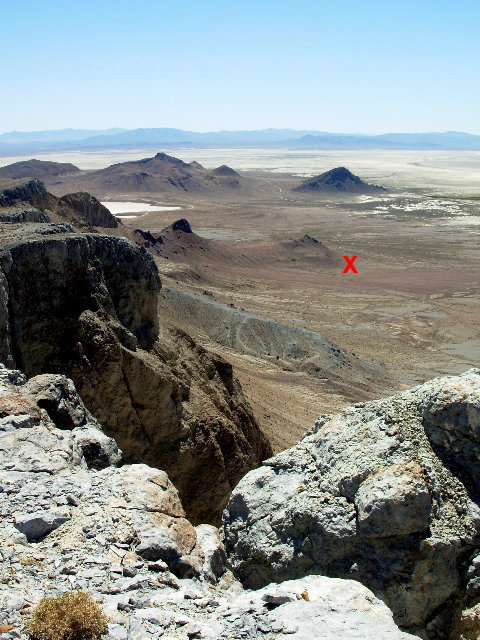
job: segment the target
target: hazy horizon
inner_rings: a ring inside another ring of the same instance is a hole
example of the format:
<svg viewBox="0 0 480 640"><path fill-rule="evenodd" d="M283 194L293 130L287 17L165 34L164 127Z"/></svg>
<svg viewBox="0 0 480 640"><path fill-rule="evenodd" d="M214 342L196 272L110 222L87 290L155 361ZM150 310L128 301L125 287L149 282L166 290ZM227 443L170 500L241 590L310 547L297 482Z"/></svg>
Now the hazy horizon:
<svg viewBox="0 0 480 640"><path fill-rule="evenodd" d="M479 135L480 86L474 79L478 76L480 4L471 0L460 3L406 0L397 4L374 0L360 4L356 0L314 1L265 0L232 5L215 0L198 3L191 0L176 4L160 0L116 3L100 0L66 4L60 0L28 1L3 4L2 15L5 25L21 25L21 47L17 28L5 29L0 42L0 51L8 62L0 72L1 86L8 88L8 99L2 100L0 123L2 131L39 131L73 127L102 130L120 122L125 129L172 127L193 131L254 130L269 128L367 134L405 132L467 131Z"/></svg>
<svg viewBox="0 0 480 640"><path fill-rule="evenodd" d="M153 129L170 129L184 131L190 131L196 133L215 133L248 132L253 131L257 132L266 131L283 131L301 132L307 129L301 128L296 128L291 126L279 127L246 128L238 129L233 127L221 129L182 129L181 127L158 125L147 127L140 127L130 128L117 125L113 125L103 128L95 129L88 127L78 127L73 125L51 129L14 129L6 130L0 128L0 135L18 133L24 134L29 133L49 133L73 131L87 131L104 134L104 133L115 129L119 132L124 131L146 130ZM330 135L340 135L377 136L393 134L438 134L459 133L469 135L480 135L471 131L462 130L458 128L452 128L443 130L400 130L356 131L332 131L308 129L316 133L324 133Z"/></svg>

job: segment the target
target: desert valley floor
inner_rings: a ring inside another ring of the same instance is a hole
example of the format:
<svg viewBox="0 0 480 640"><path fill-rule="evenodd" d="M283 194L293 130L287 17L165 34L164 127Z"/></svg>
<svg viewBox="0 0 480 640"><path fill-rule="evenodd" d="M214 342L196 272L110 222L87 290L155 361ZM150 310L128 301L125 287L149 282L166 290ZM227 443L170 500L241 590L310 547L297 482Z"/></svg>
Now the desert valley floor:
<svg viewBox="0 0 480 640"><path fill-rule="evenodd" d="M175 289L198 296L206 302L205 310L194 315L180 311L170 319L172 306L159 304L164 323L174 320L202 343L231 361L260 423L277 451L293 444L319 414L333 412L353 402L386 395L441 374L459 373L478 363L480 352L479 306L480 152L353 151L349 152L228 149L170 149L166 152L187 162L197 161L208 169L227 164L256 185L214 196L179 190L163 194L134 190L119 192L99 183L87 190L103 201L139 203L136 211L120 214L128 238L137 229L156 234L179 218L187 218L195 235L193 245L187 235L172 235L170 248L156 259L162 278L165 298ZM235 339L208 330L209 311L216 302L230 305L229 309L319 333L361 362L368 374L364 379L355 362L332 377L319 368L299 370L274 354L275 339L264 326L262 336L255 336L266 348L256 353L243 348ZM366 195L340 194L321 195L291 191L303 178L343 165L367 182L383 186L387 190ZM71 162L84 170L100 169L113 163L149 157L159 150L141 149L133 151L79 152L39 155L38 159ZM73 177L71 182L48 183L48 189L58 196L79 189ZM358 256L355 264L359 273L343 274L344 256ZM317 259L318 247L312 239L319 240L326 257ZM0 166L26 158L0 158ZM162 210L150 209L143 204L155 205Z"/></svg>

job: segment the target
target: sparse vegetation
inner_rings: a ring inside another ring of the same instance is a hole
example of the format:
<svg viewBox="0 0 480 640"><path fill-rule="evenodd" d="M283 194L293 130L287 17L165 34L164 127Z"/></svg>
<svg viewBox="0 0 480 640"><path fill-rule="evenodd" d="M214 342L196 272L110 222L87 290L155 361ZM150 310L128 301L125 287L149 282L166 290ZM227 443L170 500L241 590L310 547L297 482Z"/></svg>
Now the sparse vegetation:
<svg viewBox="0 0 480 640"><path fill-rule="evenodd" d="M39 567L43 566L43 562L39 559L37 559L31 556L22 556L19 561L22 566L35 566Z"/></svg>
<svg viewBox="0 0 480 640"><path fill-rule="evenodd" d="M32 637L41 640L94 640L100 637L105 630L108 619L100 607L89 594L80 591L65 593L58 597L48 598L41 600L27 624L28 631Z"/></svg>

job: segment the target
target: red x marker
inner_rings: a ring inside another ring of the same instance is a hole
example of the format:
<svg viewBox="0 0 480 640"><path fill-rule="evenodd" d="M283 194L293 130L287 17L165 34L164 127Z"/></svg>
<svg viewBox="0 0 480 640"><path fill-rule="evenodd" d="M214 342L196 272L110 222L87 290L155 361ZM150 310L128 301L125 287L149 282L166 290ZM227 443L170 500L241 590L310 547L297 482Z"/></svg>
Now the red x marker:
<svg viewBox="0 0 480 640"><path fill-rule="evenodd" d="M357 274L358 272L353 263L357 258L359 256L352 256L352 259L347 256L343 256L344 260L347 262L347 266L344 269L342 273L344 274L348 272L351 269L353 273Z"/></svg>

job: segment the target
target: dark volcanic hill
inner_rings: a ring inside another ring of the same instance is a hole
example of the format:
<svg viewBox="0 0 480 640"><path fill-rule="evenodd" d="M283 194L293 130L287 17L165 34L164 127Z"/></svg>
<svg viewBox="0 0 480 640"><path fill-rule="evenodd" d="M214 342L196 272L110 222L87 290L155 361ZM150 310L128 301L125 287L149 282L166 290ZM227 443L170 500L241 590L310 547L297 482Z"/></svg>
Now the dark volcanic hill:
<svg viewBox="0 0 480 640"><path fill-rule="evenodd" d="M62 163L32 159L15 163L0 168L0 178L20 179L27 178L35 178L44 181L48 181L62 175L69 174L80 173L81 171L78 167L70 163Z"/></svg>
<svg viewBox="0 0 480 640"><path fill-rule="evenodd" d="M342 262L340 256L317 240L307 235L296 239L280 240L231 242L206 239L194 233L188 221L182 218L158 233L135 229L135 241L153 255L178 263L188 264L202 269L263 268L289 268L322 269L337 268Z"/></svg>
<svg viewBox="0 0 480 640"><path fill-rule="evenodd" d="M301 183L301 185L295 188L294 191L335 193L339 192L352 193L369 193L385 189L384 188L366 183L357 176L344 167L338 167L308 179Z"/></svg>
<svg viewBox="0 0 480 640"><path fill-rule="evenodd" d="M231 176L240 177L238 173L232 168L227 165L222 165L210 171L210 175L219 176Z"/></svg>
<svg viewBox="0 0 480 640"><path fill-rule="evenodd" d="M107 228L118 228L119 222L101 202L88 193L81 192L68 194L59 199L59 202L63 202L72 209L85 217L91 225Z"/></svg>
<svg viewBox="0 0 480 640"><path fill-rule="evenodd" d="M154 157L115 164L103 169L85 172L77 175L68 176L63 180L49 182L49 186L56 195L74 191L87 191L100 199L108 195L139 193L181 195L219 195L232 189L243 191L247 194L256 191L257 180L240 176L237 172L225 166L210 171L197 162L188 163L164 153L157 153Z"/></svg>

